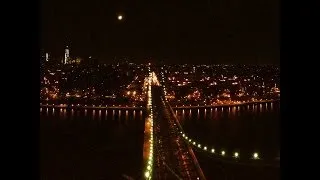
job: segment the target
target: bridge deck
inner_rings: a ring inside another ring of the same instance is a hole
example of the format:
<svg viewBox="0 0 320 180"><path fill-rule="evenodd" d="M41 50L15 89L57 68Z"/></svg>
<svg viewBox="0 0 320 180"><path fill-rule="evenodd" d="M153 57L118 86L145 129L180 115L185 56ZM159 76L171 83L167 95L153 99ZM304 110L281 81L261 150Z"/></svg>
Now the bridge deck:
<svg viewBox="0 0 320 180"><path fill-rule="evenodd" d="M162 101L161 94L162 96L160 87L154 87L152 93L154 103L153 107L155 114L154 118L156 143L155 154L156 159L155 164L154 179L188 179L192 180L197 179L205 179L203 175L196 166L196 162L194 162L194 158L187 143L182 138L179 134L180 132L178 126L175 122L172 113L167 106L167 104Z"/></svg>

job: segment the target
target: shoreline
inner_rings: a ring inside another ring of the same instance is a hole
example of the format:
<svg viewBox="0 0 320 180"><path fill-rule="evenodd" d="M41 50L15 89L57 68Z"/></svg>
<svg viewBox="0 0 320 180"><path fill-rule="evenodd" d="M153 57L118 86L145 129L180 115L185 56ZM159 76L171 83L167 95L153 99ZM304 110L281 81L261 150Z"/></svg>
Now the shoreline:
<svg viewBox="0 0 320 180"><path fill-rule="evenodd" d="M64 104L60 105L50 104L40 104L40 108L44 107L47 108L57 108L76 109L135 109L142 110L146 108L143 106L117 106L113 105L109 106L102 106L82 105L78 104L76 105L72 104L70 105ZM177 106L169 105L173 108L171 109L182 109L201 108L209 108L224 107L228 107L241 106L253 104L260 104L267 103L280 102L280 100L266 100L262 101L257 101L247 102L235 104L220 104L208 105L190 106L192 105L186 106Z"/></svg>
<svg viewBox="0 0 320 180"><path fill-rule="evenodd" d="M218 104L210 105L190 106L192 105L186 106L175 106L171 105L172 107L172 109L182 109L199 108L205 108L222 107L228 107L241 106L253 104L260 104L267 103L280 102L280 100L266 100L262 101L257 101L247 102L235 104Z"/></svg>

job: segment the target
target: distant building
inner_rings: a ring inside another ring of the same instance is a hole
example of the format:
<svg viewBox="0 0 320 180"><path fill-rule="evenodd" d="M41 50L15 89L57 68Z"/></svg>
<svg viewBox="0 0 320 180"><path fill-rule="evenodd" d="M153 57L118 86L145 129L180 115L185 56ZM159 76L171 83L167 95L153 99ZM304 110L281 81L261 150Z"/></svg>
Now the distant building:
<svg viewBox="0 0 320 180"><path fill-rule="evenodd" d="M48 61L49 61L49 53L46 53L45 56L45 60Z"/></svg>
<svg viewBox="0 0 320 180"><path fill-rule="evenodd" d="M66 46L64 57L64 64L69 64L70 62L69 61L70 57L69 50L68 46Z"/></svg>
<svg viewBox="0 0 320 180"><path fill-rule="evenodd" d="M77 57L75 61L76 64L80 64L82 60L80 57Z"/></svg>
<svg viewBox="0 0 320 180"><path fill-rule="evenodd" d="M44 49L41 49L40 52L40 61L42 61L46 58L45 57Z"/></svg>

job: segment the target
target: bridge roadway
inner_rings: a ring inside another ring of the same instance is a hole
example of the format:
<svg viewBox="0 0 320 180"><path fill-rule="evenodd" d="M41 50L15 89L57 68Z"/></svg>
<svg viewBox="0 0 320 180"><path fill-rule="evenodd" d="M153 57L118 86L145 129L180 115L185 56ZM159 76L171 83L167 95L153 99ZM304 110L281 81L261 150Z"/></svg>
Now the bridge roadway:
<svg viewBox="0 0 320 180"><path fill-rule="evenodd" d="M196 179L204 180L205 178L201 169L192 150L189 146L180 135L180 131L172 113L169 108L167 103L164 102L163 97L163 93L161 87L157 86L153 86L152 91L154 115L154 133L155 137L154 166L153 179L175 179L198 180Z"/></svg>

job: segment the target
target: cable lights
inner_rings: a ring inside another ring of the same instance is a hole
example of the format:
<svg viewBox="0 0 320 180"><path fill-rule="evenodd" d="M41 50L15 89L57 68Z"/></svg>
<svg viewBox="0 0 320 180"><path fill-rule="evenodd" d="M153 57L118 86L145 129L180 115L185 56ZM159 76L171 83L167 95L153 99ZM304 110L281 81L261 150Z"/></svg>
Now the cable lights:
<svg viewBox="0 0 320 180"><path fill-rule="evenodd" d="M234 155L235 158L238 158L239 157L239 153L237 152L235 152Z"/></svg>
<svg viewBox="0 0 320 180"><path fill-rule="evenodd" d="M225 155L225 151L221 151L221 155L224 156Z"/></svg>
<svg viewBox="0 0 320 180"><path fill-rule="evenodd" d="M190 137L189 139L181 130L180 133L181 135L182 133L182 136L186 141L200 149L204 151L207 151L208 152L208 148L209 147L205 146L202 148L200 143L195 142L197 141L192 141ZM252 155L252 159L256 160L260 159L258 152L254 152ZM240 153L236 151L236 152L233 153L232 157L236 159L240 158ZM220 155L224 157L226 157L226 152L225 150L221 150ZM209 152L212 152L210 153L215 154L216 151L213 147Z"/></svg>
<svg viewBox="0 0 320 180"><path fill-rule="evenodd" d="M259 157L258 153L254 153L253 155L253 159L259 159Z"/></svg>

